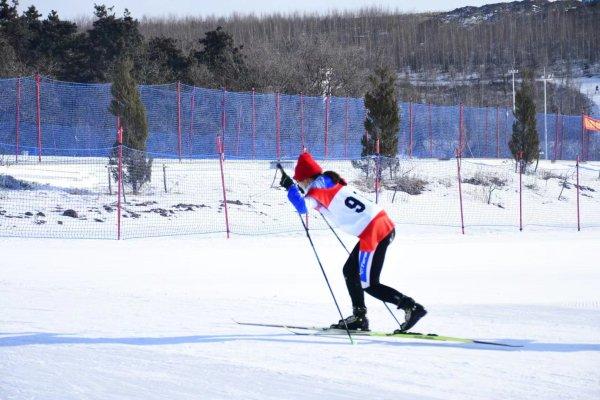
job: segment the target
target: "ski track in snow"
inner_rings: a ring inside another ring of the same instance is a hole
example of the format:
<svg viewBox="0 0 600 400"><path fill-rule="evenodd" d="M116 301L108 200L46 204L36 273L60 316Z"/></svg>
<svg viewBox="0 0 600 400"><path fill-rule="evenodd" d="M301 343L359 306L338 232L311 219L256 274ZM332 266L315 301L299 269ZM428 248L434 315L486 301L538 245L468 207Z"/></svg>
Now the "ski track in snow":
<svg viewBox="0 0 600 400"><path fill-rule="evenodd" d="M337 399L360 398L395 399L591 399L600 396L600 325L598 283L598 231L495 233L462 236L455 234L403 234L402 229L390 248L381 280L424 303L430 312L414 330L525 345L520 349L401 339L359 338L353 347L345 337L298 337L282 329L238 326L232 320L326 326L339 318L308 243L302 235L225 239L221 236L150 239L125 241L0 239L0 399ZM351 310L341 271L346 254L329 232L314 232L314 240L344 314ZM372 329L393 330L395 324L381 304L367 296ZM341 236L351 246L352 238Z"/></svg>

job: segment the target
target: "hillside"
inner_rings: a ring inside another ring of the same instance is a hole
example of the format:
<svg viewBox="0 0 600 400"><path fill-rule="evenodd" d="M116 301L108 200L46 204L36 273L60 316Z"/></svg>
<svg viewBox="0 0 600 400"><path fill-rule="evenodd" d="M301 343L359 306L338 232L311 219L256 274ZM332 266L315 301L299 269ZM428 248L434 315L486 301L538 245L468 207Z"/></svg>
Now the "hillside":
<svg viewBox="0 0 600 400"><path fill-rule="evenodd" d="M583 75L600 74L600 7L571 0L557 1L525 1L461 8L444 13L407 14L371 8L355 12L333 11L325 15L310 14L236 15L219 18L142 18L126 13L122 16L115 15L110 7L99 5L94 8L92 18L65 22L55 13L42 17L33 5L20 15L14 3L0 0L0 15L0 77L40 74L66 81L83 82L109 82L116 60L127 55L135 61L135 77L140 83L161 84L179 81L199 87L214 88L226 87L232 91L276 92L290 94L324 95L363 97L368 75L377 65L390 65L409 85L422 80L428 84L400 90L401 100L433 101L438 104L494 105L503 106L511 103L511 88L506 78L510 69L534 69L539 77L544 67L557 78L568 80ZM565 90L552 90L550 101L562 114L577 114L591 109L577 89L567 86ZM232 56L206 58L207 38L222 38ZM210 65L209 59L235 60L235 65ZM440 77L453 85L440 85L432 90ZM436 92L432 100L425 95Z"/></svg>
<svg viewBox="0 0 600 400"><path fill-rule="evenodd" d="M525 1L519 1L489 4L478 7L469 6L456 9L451 11L439 14L437 18L445 22L454 22L459 23L465 26L497 21L508 15L515 17L529 17L535 15L543 16L547 18L550 13L566 13L578 15L586 11L586 5L582 2L578 0L564 0L560 1L538 0L527 0Z"/></svg>
<svg viewBox="0 0 600 400"><path fill-rule="evenodd" d="M233 34L236 43L243 44L247 62L257 73L258 79L267 91L318 93L320 86L312 87L300 83L295 74L314 77L315 81L319 80L319 72L330 70L332 92L339 95L363 96L368 70L379 64L390 64L396 68L403 83L400 93L402 100L452 104L464 103L472 106L505 105L511 102L511 85L506 72L513 68L533 68L541 76L543 68L564 80L586 74L600 73L600 30L596 28L600 13L600 6L591 7L575 0L559 1L536 0L493 4L477 7L465 7L444 13L430 14L404 14L368 8L357 13L336 12L323 16L305 14L254 16L233 16L229 18L187 19L183 21L152 19L143 20L139 28L146 37L165 36L176 38L184 51L199 47L194 38L219 25ZM568 114L579 114L582 110L591 111L591 105L574 86L564 85L559 88L550 87L550 108ZM455 84L437 85L440 78ZM415 87L407 87L406 83L413 83ZM538 110L544 107L538 101Z"/></svg>
<svg viewBox="0 0 600 400"><path fill-rule="evenodd" d="M587 6L576 0L553 1L536 0L493 4L480 7L464 7L446 13L430 14L408 14L372 9L366 9L356 13L334 12L324 16L304 14L253 16L236 15L228 18L190 18L182 21L166 19L147 19L142 21L140 28L146 37L167 36L177 38L184 49L196 46L195 39L198 35L219 25L232 32L234 39L252 53L261 46L281 50L306 38L318 37L326 41L333 51L337 48L357 48L364 52L364 61L368 67L382 61L391 62L401 71L408 68L412 71L436 70L465 72L484 70L506 69L515 65L516 67L554 65L563 72L566 63L580 61L593 65L599 61L600 32L596 29L600 6Z"/></svg>

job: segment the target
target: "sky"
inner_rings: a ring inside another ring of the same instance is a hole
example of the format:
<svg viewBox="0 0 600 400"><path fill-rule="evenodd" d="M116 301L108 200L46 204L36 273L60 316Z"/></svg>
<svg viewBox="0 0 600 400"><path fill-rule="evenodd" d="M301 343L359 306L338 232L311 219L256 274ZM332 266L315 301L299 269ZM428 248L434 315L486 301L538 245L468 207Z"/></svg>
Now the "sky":
<svg viewBox="0 0 600 400"><path fill-rule="evenodd" d="M70 19L83 16L92 17L94 3L110 5L114 5L118 15L122 15L123 9L128 8L136 19L145 16L151 17L176 16L182 17L191 16L228 16L235 12L243 14L253 13L257 15L277 12L288 13L296 11L325 13L333 9L342 10L355 10L366 7L377 6L391 10L397 10L405 12L416 11L433 11L448 10L469 5L480 6L488 3L507 2L500 0L430 0L426 1L412 0L305 0L295 1L273 0L164 0L20 0L19 11L23 11L31 5L35 5L39 12L45 17L52 10L56 10L62 19Z"/></svg>

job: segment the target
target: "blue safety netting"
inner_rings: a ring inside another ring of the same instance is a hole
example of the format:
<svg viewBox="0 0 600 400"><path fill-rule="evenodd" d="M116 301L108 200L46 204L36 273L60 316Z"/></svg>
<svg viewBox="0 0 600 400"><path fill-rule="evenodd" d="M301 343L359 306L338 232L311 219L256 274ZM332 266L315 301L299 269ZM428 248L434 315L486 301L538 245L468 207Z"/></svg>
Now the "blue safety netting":
<svg viewBox="0 0 600 400"><path fill-rule="evenodd" d="M359 98L321 97L233 92L198 88L174 83L163 85L141 85L140 92L147 113L149 132L147 150L166 158L196 158L215 153L217 136L222 136L225 153L230 157L242 159L279 159L294 158L305 147L319 158L348 159L361 157L361 138L365 133L363 123L365 115L363 100ZM114 145L116 134L116 119L108 110L111 98L110 84L82 84L62 82L43 77L39 81L39 92L35 77L0 79L0 155L105 156L106 149ZM461 120L461 107L403 103L398 107L401 118L398 146L400 156L420 158L451 158L462 142L462 157L487 158L510 157L508 145L514 120L511 108L501 107L480 108L463 107ZM600 159L600 141L597 134L583 133L581 116L548 114L545 122L543 113L537 116L541 150L548 149L547 159L575 159L578 155L589 160ZM38 122L38 92L39 96L39 127Z"/></svg>

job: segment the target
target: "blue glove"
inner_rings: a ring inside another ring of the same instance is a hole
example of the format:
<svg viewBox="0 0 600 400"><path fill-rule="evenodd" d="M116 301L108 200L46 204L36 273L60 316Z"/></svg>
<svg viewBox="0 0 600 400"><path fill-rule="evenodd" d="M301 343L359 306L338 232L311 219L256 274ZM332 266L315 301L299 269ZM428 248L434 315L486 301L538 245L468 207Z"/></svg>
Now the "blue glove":
<svg viewBox="0 0 600 400"><path fill-rule="evenodd" d="M306 204L304 198L301 194L297 185L294 184L289 187L288 192L288 199L296 209L299 214L306 214L307 212Z"/></svg>

